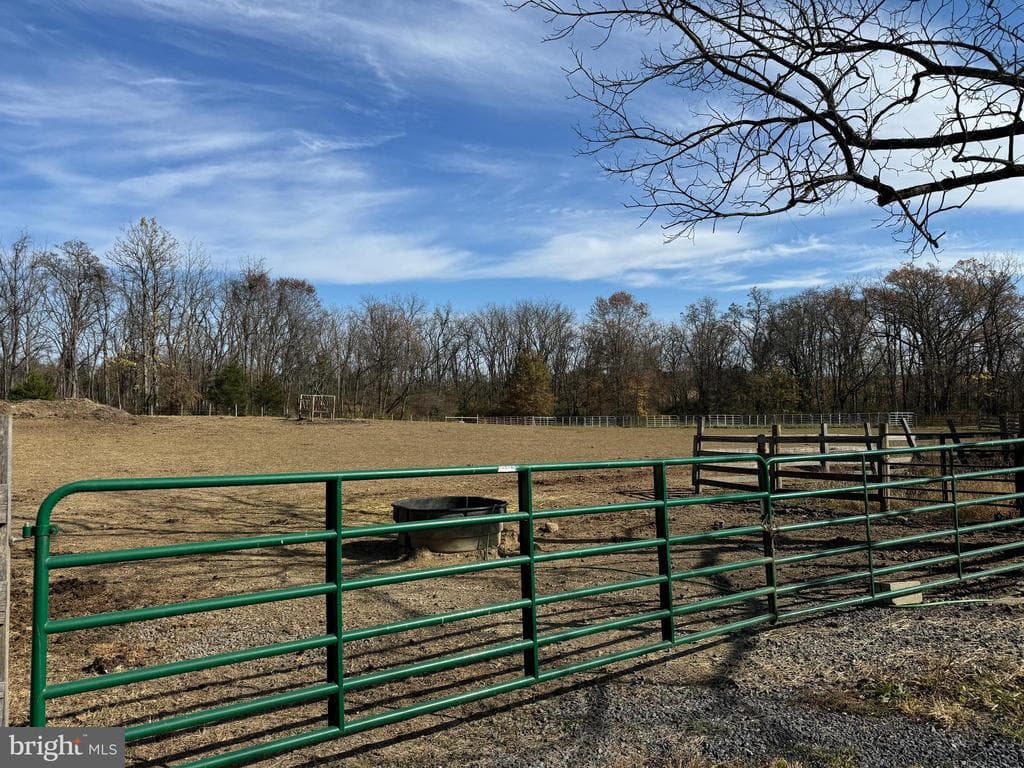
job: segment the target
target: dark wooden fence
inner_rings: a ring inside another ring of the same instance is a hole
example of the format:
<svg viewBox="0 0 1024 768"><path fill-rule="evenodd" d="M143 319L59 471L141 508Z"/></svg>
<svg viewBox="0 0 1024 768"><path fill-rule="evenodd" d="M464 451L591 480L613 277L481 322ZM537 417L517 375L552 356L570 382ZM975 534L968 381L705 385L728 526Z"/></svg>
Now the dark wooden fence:
<svg viewBox="0 0 1024 768"><path fill-rule="evenodd" d="M1004 416L970 429L958 428L950 418L945 430L916 429L902 418L896 428L885 422L874 425L864 421L861 434L834 434L823 421L815 434L786 434L781 425L773 424L768 432L757 434L711 433L703 420L698 422L693 441L693 457L722 457L722 463L700 464L692 467L693 492L699 495L706 487L746 492L757 487L759 469L756 463L730 460L726 457L754 453L766 457L809 457L807 462L772 465L771 491L806 489L808 481L831 484L888 483L897 472L900 476L931 474L936 476L936 500L950 501L952 490L948 481L939 479L958 471L970 471L995 461L1007 465L1014 460L1009 451L982 451L936 451L936 457L929 462L926 454L915 454L911 470L909 456L883 455L864 461L839 458L831 459L827 455L905 447L944 446L969 441L982 441L1024 437L1023 419ZM891 502L903 500L896 489L886 488L873 496L881 511L888 511ZM852 490L848 493L835 493L834 498L863 500L863 490ZM970 489L961 487L961 493L970 494Z"/></svg>

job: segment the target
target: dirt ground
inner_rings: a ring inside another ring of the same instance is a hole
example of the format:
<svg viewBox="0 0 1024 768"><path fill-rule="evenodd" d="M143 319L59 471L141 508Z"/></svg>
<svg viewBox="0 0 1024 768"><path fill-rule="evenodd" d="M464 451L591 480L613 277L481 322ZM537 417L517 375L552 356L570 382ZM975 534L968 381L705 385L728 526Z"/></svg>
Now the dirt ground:
<svg viewBox="0 0 1024 768"><path fill-rule="evenodd" d="M30 522L46 493L68 481L97 477L175 476L650 458L689 455L692 432L682 429L557 428L394 422L297 423L277 419L188 417L127 418L86 413L22 415L14 424L14 528ZM323 486L278 486L269 488L74 496L57 507L55 553L87 551L318 529L323 521ZM58 635L51 638L50 683L323 634L322 596ZM323 578L323 544L64 570L51 577L52 618L321 582ZM312 651L51 701L51 724L130 725L321 682L324 651ZM556 683L360 734L273 760L273 764L335 764L344 753L347 765L373 766L462 764L481 746L487 714L557 688ZM519 599L519 568L500 568L483 573L346 592L342 611L346 630ZM345 673L350 676L520 639L519 611L345 644ZM197 757L322 725L324 704L316 703L140 743L129 752L134 763L157 765ZM520 676L521 655L513 654L457 670L416 677L346 694L346 718L357 718ZM346 483L343 516L350 526L390 521L392 500L413 496L482 495L506 499L514 509L515 475ZM544 473L535 479L535 507L541 509L651 499L650 470ZM556 560L537 567L538 594L549 594L659 573L653 548L597 557ZM536 531L538 551L547 552L656 536L652 510L565 519ZM566 630L659 608L657 586L547 605L539 615L540 631ZM31 542L15 544L12 602L12 723L24 723L27 711ZM345 543L342 568L347 578L456 564L479 556L405 554L393 538L368 538ZM678 685L714 685L744 641L740 638L702 642L694 651L670 656L657 675ZM545 669L658 641L659 625L652 623L550 645L541 652ZM759 505L733 503L683 507L671 511L672 535L758 524ZM757 558L763 549L759 534L673 548L676 571ZM677 583L673 595L677 605L764 585L764 569L750 568ZM678 632L692 632L765 613L764 597L680 618ZM810 580L862 565L863 555L786 566L779 578ZM859 530L842 537L829 529L784 538L779 545L793 553L858 541ZM504 751L535 752L549 735L541 728L504 730ZM903 547L881 554L875 566L932 555L951 543L939 539L921 548ZM843 510L794 504L776 511L783 521L798 521ZM690 494L689 467L670 471L668 481L673 496ZM914 532L922 522L897 519L884 527L887 539ZM786 599L791 608L844 592L827 590ZM999 530L974 537L979 545L1013 540ZM432 727L467 717L471 723L439 732Z"/></svg>

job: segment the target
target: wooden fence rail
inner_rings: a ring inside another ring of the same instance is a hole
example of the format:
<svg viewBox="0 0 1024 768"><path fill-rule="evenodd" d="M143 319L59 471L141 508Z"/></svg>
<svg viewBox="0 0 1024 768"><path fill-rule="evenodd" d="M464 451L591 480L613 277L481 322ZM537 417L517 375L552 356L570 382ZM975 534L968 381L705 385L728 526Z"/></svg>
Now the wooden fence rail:
<svg viewBox="0 0 1024 768"><path fill-rule="evenodd" d="M833 434L826 423L822 421L816 434L784 434L781 425L773 424L769 433L753 434L710 434L705 420L698 421L691 454L696 457L731 456L754 453L769 457L808 455L808 462L772 465L771 490L777 491L790 480L862 484L865 472L869 483L886 483L892 478L894 465L901 463L901 457L884 455L874 459L862 468L860 463L827 458L828 454L864 450L883 450L896 447L957 444L966 440L1007 439L1024 435L1024 420L1002 417L994 429L960 430L950 418L945 431L915 430L906 418L900 420L897 428L884 421L873 427L868 421L862 424L863 434ZM752 462L730 462L693 465L691 479L694 493L699 495L704 487L743 491L756 489L758 469ZM919 464L918 469L935 469L940 477L952 474L954 461L965 466L970 463L963 450L952 454L940 452L940 462L933 467ZM892 499L890 488L876 492L874 499L881 511L888 511ZM863 490L852 490L833 497L858 500L863 499ZM950 484L944 479L941 483L941 498L946 503L952 498Z"/></svg>

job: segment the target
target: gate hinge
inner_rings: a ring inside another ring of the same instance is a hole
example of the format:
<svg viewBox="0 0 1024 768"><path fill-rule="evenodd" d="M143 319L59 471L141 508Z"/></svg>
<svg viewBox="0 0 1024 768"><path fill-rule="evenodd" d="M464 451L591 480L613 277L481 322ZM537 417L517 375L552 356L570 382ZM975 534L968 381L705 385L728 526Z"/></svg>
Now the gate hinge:
<svg viewBox="0 0 1024 768"><path fill-rule="evenodd" d="M26 539L39 535L53 536L57 534L59 530L57 525L49 525L43 526L25 525L23 528L23 538Z"/></svg>

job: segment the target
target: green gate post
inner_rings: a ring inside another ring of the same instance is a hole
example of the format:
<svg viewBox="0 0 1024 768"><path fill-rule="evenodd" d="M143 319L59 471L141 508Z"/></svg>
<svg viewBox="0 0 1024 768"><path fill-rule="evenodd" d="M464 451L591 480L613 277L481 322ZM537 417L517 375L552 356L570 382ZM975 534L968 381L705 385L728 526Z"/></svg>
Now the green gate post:
<svg viewBox="0 0 1024 768"><path fill-rule="evenodd" d="M39 526L26 526L25 536L34 536L33 622L31 671L30 724L33 728L46 726L46 702L44 691L47 681L47 657L48 645L47 624L49 612L49 572L48 561L50 554L50 538L57 528L47 523ZM50 509L46 509L46 519L49 519Z"/></svg>
<svg viewBox="0 0 1024 768"><path fill-rule="evenodd" d="M343 728L344 716L344 696L342 687L343 671L343 652L344 648L342 626L342 576L341 572L342 558L342 492L340 479L333 479L326 482L325 515L325 528L335 533L335 538L325 541L325 582L335 586L335 590L325 595L326 634L335 636L334 644L326 648L326 681L337 686L337 692L328 698L328 725Z"/></svg>
<svg viewBox="0 0 1024 768"><path fill-rule="evenodd" d="M869 593L873 600L876 596L876 587L874 560L874 547L871 520L871 502L868 487L869 482L866 457L862 454L860 458L863 493L863 502L866 542L867 548L866 552L869 578Z"/></svg>
<svg viewBox="0 0 1024 768"><path fill-rule="evenodd" d="M522 609L522 636L524 640L530 640L533 644L523 650L524 674L528 677L538 678L540 673L539 659L537 600L533 510L532 471L528 469L517 471L518 511L528 513L529 517L519 522L519 534L520 554L528 556L529 560L520 566L521 597L530 600L530 604Z"/></svg>
<svg viewBox="0 0 1024 768"><path fill-rule="evenodd" d="M659 505L656 509L656 537L665 541L658 548L659 575L666 580L659 585L660 608L669 613L661 622L663 640L675 642L675 623L673 615L673 597L672 568L669 518L667 476L665 463L653 465L654 496Z"/></svg>
<svg viewBox="0 0 1024 768"><path fill-rule="evenodd" d="M697 428L693 440L692 456L697 457L701 456L703 438L705 426L705 417L701 416L697 422ZM693 489L694 495L700 495L701 489L700 475L701 466L699 462L693 464L691 470L691 482Z"/></svg>
<svg viewBox="0 0 1024 768"><path fill-rule="evenodd" d="M768 560L765 565L765 576L766 586L771 589L767 596L768 609L774 624L778 619L777 590L777 573L775 559L775 529L773 517L772 492L772 479L771 466L763 454L764 436L760 435L758 442L758 473L759 487L764 495L762 499L762 510L763 544L764 555Z"/></svg>
<svg viewBox="0 0 1024 768"><path fill-rule="evenodd" d="M961 536L961 519L958 493L957 476L955 472L951 476L952 503L953 505L954 535L956 558L956 570L958 578L962 581L964 577Z"/></svg>

